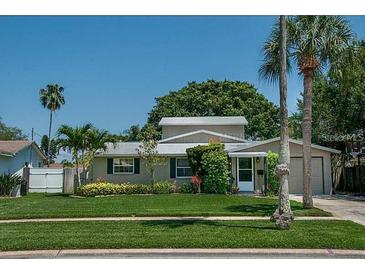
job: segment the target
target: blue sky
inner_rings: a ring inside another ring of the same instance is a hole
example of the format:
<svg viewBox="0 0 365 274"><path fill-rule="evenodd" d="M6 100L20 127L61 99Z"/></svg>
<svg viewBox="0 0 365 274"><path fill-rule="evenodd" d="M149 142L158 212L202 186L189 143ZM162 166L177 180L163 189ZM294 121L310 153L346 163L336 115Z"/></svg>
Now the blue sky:
<svg viewBox="0 0 365 274"><path fill-rule="evenodd" d="M62 16L58 17L7 17L1 16L0 23L0 115L7 125L21 127L29 136L33 126L38 134L47 134L49 114L39 103L39 89L50 83L58 83L65 87L66 105L55 115L54 130L61 124L79 125L88 122L115 133L121 132L133 124L145 124L147 113L154 105L154 98L183 87L188 81L203 81L208 79L248 81L253 84L271 101L278 103L278 88L259 80L257 72L262 60L261 49L263 43L269 34L276 17L256 16L247 16L233 17L225 16L175 17L171 16L159 17L150 16L90 17L85 16L73 17ZM289 79L289 108L291 112L296 110L296 100L303 85L294 72ZM359 38L365 38L365 16L348 18Z"/></svg>

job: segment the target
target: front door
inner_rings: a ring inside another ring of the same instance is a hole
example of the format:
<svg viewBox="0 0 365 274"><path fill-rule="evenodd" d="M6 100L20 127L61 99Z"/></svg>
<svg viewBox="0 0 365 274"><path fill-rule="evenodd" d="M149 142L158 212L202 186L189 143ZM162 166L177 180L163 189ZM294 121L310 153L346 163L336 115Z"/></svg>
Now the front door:
<svg viewBox="0 0 365 274"><path fill-rule="evenodd" d="M243 191L252 192L254 191L254 183L253 162L253 158L237 158L237 171L238 185L239 191Z"/></svg>

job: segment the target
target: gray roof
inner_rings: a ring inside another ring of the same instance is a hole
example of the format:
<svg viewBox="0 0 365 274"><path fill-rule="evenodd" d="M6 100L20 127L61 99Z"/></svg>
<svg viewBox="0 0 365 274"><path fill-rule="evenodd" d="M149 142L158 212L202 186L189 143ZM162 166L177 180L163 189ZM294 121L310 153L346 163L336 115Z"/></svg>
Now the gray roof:
<svg viewBox="0 0 365 274"><path fill-rule="evenodd" d="M114 145L108 142L106 151L98 151L95 157L120 156L137 156L139 146L143 143L139 142L119 142ZM206 145L209 143L158 143L157 150L159 154L167 156L179 156L186 155L186 149L200 145ZM249 141L242 143L224 143L225 149L228 153L233 152L243 151L246 149L281 140L278 136L277 138L270 139L262 141ZM315 148L333 153L339 153L341 151L330 148L313 144L312 143L312 147ZM290 142L302 145L302 141L298 140L290 139Z"/></svg>
<svg viewBox="0 0 365 274"><path fill-rule="evenodd" d="M255 141L249 142L243 147L237 147L237 149L230 150L232 151L230 152L235 152L246 149L255 147L261 145L270 143L280 141L280 137L276 137L276 138L269 139L261 141ZM321 150L326 151L337 154L340 154L341 152L342 151L331 148L315 144L312 144L311 147L314 148ZM298 144L299 145L303 145L303 141L290 138L289 141L292 143Z"/></svg>
<svg viewBox="0 0 365 274"><path fill-rule="evenodd" d="M139 146L143 143L137 142L119 142L114 145L110 143L107 144L107 151L98 151L96 157L117 156L137 156ZM177 156L186 154L186 149L200 145L206 145L209 143L173 143L165 144L161 143L157 145L157 150L159 154L169 156ZM245 144L239 143L241 144L235 143L224 143L226 151L233 151L238 149L242 149L252 143Z"/></svg>
<svg viewBox="0 0 365 274"><path fill-rule="evenodd" d="M208 125L247 125L248 122L244 116L225 116L227 117L219 116L212 116L208 117L163 117L159 123L160 126L174 125L175 126L179 126Z"/></svg>

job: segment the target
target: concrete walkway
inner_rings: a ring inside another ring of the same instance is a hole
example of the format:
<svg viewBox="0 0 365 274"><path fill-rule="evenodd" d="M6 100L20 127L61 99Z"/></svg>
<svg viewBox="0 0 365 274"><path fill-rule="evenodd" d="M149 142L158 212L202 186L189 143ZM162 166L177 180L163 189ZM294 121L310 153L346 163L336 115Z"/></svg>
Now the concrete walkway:
<svg viewBox="0 0 365 274"><path fill-rule="evenodd" d="M342 195L324 195L322 196L314 196L313 199L314 206L321 209L332 213L334 217L336 217L345 220L350 220L357 223L365 226L365 197L354 197ZM291 195L290 199L302 202L302 196L297 196Z"/></svg>
<svg viewBox="0 0 365 274"><path fill-rule="evenodd" d="M0 252L0 258L55 258L200 258L285 258L365 258L365 250L349 250L327 249L250 249L244 248L242 249L98 249L52 250L18 251L12 251Z"/></svg>
<svg viewBox="0 0 365 274"><path fill-rule="evenodd" d="M191 220L212 221L239 221L262 220L270 220L270 217L244 216L223 216L209 217L199 216L197 217L96 217L74 218L48 218L26 219L18 219L0 220L0 224L3 223L19 223L42 222L65 222L88 221L187 221ZM295 217L295 220L342 220L338 217L309 217Z"/></svg>

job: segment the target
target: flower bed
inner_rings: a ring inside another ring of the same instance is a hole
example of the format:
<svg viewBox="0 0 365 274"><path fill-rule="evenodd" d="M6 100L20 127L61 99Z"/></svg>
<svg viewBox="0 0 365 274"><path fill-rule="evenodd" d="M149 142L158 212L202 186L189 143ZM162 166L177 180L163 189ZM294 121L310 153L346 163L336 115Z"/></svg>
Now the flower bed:
<svg viewBox="0 0 365 274"><path fill-rule="evenodd" d="M152 184L135 184L127 183L117 184L106 182L102 182L90 183L79 187L76 194L82 196L88 197L103 196L111 195L140 194L167 194L172 193L177 191L176 187L173 183L166 181L158 182Z"/></svg>

